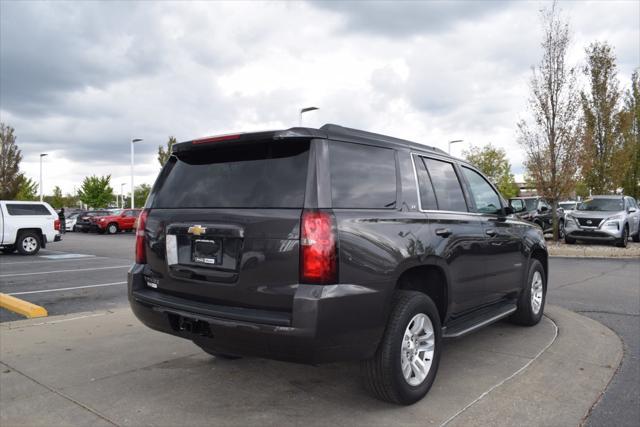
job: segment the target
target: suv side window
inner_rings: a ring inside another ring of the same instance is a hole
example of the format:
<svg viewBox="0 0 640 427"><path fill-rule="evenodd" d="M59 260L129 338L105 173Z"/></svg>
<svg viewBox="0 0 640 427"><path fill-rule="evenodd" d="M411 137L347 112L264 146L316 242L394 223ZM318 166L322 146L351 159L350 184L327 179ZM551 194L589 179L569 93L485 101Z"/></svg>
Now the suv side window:
<svg viewBox="0 0 640 427"><path fill-rule="evenodd" d="M9 215L19 216L21 215L25 216L28 215L53 215L49 211L44 205L36 204L11 204L7 203L6 208Z"/></svg>
<svg viewBox="0 0 640 427"><path fill-rule="evenodd" d="M356 208L371 209L394 208L396 204L396 172L395 151L390 149L358 144L331 141L329 145L332 203L334 208Z"/></svg>
<svg viewBox="0 0 640 427"><path fill-rule="evenodd" d="M468 212L468 210L460 182L455 171L453 164L449 162L437 160L430 158L423 158L424 162L432 181L439 210Z"/></svg>
<svg viewBox="0 0 640 427"><path fill-rule="evenodd" d="M419 190L420 208L423 210L437 210L437 203L433 186L431 179L425 166L423 160L420 156L414 155L413 158L416 169Z"/></svg>
<svg viewBox="0 0 640 427"><path fill-rule="evenodd" d="M499 214L501 211L501 206L500 197L483 177L475 171L463 166L462 169L464 175L469 185L470 192L474 200L476 212L486 214Z"/></svg>

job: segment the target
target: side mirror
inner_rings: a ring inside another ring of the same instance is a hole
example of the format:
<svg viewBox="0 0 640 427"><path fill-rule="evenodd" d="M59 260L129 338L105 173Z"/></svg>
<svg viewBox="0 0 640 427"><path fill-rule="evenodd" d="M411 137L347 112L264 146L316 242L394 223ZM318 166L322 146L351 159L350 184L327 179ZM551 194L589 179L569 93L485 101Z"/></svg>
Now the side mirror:
<svg viewBox="0 0 640 427"><path fill-rule="evenodd" d="M549 211L547 210L549 209L545 206L541 206L539 210L542 213Z"/></svg>
<svg viewBox="0 0 640 427"><path fill-rule="evenodd" d="M638 210L634 207L630 207L628 210L628 213L633 213L637 211Z"/></svg>
<svg viewBox="0 0 640 427"><path fill-rule="evenodd" d="M507 216L511 215L515 213L515 210L510 206L506 206L503 208L503 212L505 216Z"/></svg>

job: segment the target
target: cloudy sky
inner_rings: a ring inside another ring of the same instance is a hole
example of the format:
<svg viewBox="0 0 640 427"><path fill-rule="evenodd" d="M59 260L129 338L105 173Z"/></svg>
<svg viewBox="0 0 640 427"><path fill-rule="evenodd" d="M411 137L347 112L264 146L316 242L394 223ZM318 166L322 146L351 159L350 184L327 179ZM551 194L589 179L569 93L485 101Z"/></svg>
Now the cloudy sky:
<svg viewBox="0 0 640 427"><path fill-rule="evenodd" d="M522 174L522 154L515 142L515 123L526 114L527 82L541 55L539 10L550 4L544 1L360 2L171 2L167 1L113 2L22 2L1 0L0 5L0 121L15 127L23 158L22 169L37 182L39 153L48 152L44 167L45 193L57 185L69 193L91 174L112 174L115 189L129 182L129 142L133 137L145 140L136 146L136 184L153 182L159 169L155 151L172 134L179 140L227 132L285 128L297 125L299 108L312 105L321 108L304 116L304 125L316 127L329 122L393 135L446 149L448 140L465 139L451 150L456 155L469 146L492 143L506 149L516 174ZM578 66L584 63L584 47L594 40L609 41L616 49L621 87L628 87L632 71L640 65L640 1L559 2L574 31L570 62Z"/></svg>

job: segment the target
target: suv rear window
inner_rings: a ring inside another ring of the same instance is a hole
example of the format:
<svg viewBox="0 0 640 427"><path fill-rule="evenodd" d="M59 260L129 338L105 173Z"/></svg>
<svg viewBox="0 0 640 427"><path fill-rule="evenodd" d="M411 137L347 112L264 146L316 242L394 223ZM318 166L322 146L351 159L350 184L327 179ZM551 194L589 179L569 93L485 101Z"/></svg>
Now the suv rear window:
<svg viewBox="0 0 640 427"><path fill-rule="evenodd" d="M304 203L308 162L309 142L298 141L286 142L278 142L258 143L231 148L182 152L179 159L172 157L158 182L152 204L153 208L301 208Z"/></svg>
<svg viewBox="0 0 640 427"><path fill-rule="evenodd" d="M24 215L52 215L52 213L48 210L46 206L39 204L6 204L7 211L9 215L17 215L15 216Z"/></svg>
<svg viewBox="0 0 640 427"><path fill-rule="evenodd" d="M362 208L366 209L393 208L396 204L396 173L395 154L394 150L358 144L331 141L329 145L332 201L333 208Z"/></svg>

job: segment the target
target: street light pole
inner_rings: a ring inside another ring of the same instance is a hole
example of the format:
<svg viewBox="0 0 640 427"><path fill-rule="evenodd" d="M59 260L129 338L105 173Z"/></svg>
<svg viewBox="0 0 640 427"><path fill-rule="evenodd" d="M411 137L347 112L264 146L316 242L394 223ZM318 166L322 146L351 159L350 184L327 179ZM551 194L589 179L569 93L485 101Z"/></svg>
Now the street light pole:
<svg viewBox="0 0 640 427"><path fill-rule="evenodd" d="M121 183L120 200L120 207L123 208L124 208L124 202L123 187L127 184L125 183Z"/></svg>
<svg viewBox="0 0 640 427"><path fill-rule="evenodd" d="M307 108L302 108L299 113L299 126L302 126L302 114L306 112L314 111L320 109L317 107L305 107Z"/></svg>
<svg viewBox="0 0 640 427"><path fill-rule="evenodd" d="M457 140L453 140L448 142L448 153L450 156L451 152L451 144L456 143L463 142L463 140L461 139Z"/></svg>
<svg viewBox="0 0 640 427"><path fill-rule="evenodd" d="M134 145L136 142L140 142L144 140L143 139L135 138L136 139L132 139L131 144L131 209L135 208L134 203L134 199L135 193L134 195L135 190L134 189Z"/></svg>
<svg viewBox="0 0 640 427"><path fill-rule="evenodd" d="M44 201L43 200L43 172L42 174L43 168L43 157L47 156L49 154L45 153L41 153L40 156L40 181L39 185L40 189L40 202Z"/></svg>

